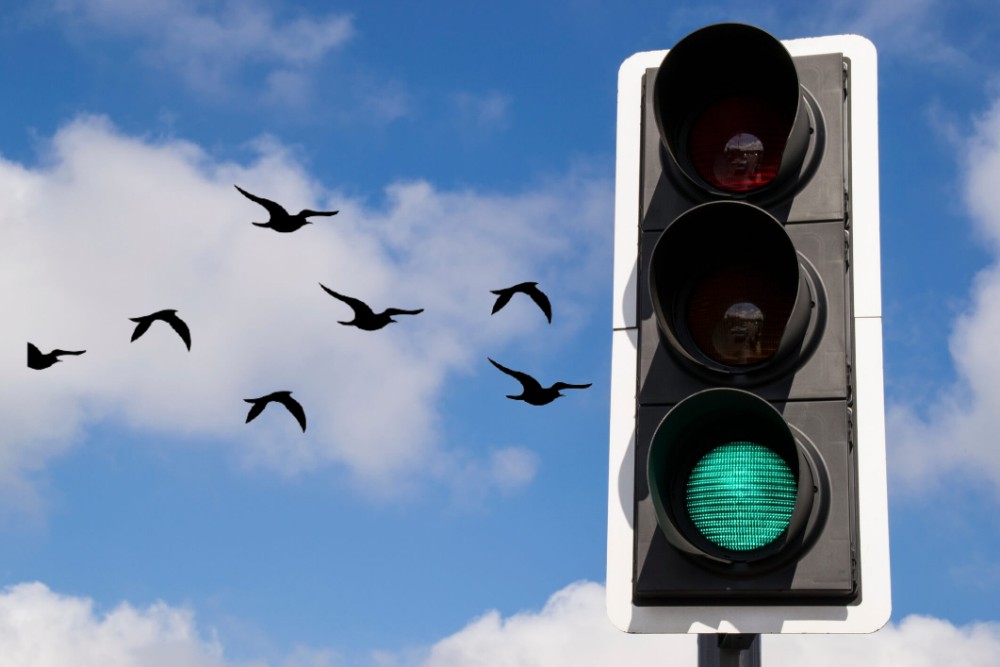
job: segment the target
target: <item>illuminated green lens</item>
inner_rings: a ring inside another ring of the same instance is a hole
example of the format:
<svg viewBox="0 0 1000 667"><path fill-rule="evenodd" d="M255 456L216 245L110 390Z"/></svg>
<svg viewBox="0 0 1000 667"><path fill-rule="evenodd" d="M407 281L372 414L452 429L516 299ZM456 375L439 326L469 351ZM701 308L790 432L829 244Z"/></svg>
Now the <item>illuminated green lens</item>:
<svg viewBox="0 0 1000 667"><path fill-rule="evenodd" d="M794 474L786 462L770 448L751 442L737 441L715 447L696 463L688 480L686 496L687 510L696 528L712 543L731 551L749 551L769 544L784 532L789 524L795 504L797 484Z"/></svg>

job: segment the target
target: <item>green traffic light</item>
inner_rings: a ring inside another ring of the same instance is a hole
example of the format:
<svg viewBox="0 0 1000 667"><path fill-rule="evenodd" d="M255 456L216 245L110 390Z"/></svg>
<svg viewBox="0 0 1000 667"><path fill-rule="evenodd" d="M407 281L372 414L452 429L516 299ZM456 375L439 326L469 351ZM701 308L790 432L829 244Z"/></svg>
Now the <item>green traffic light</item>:
<svg viewBox="0 0 1000 667"><path fill-rule="evenodd" d="M693 524L712 543L730 551L750 551L770 544L788 528L795 505L797 489L797 482L792 470L782 457L767 447L753 442L735 441L717 447L711 450L696 463L688 479L686 493L686 508Z"/></svg>

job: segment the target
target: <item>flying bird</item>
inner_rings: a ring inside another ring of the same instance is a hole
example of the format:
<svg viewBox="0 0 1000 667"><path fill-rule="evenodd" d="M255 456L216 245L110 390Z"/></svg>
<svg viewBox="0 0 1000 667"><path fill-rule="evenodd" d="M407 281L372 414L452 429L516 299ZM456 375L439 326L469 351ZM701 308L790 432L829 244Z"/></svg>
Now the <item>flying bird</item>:
<svg viewBox="0 0 1000 667"><path fill-rule="evenodd" d="M350 321L337 321L341 324L352 326L369 331L381 329L391 322L397 322L392 317L396 315L415 315L421 313L423 309L406 310L395 308L389 308L377 314L366 304L358 299L340 294L328 288L320 283L321 288L330 295L350 306L353 310L355 317Z"/></svg>
<svg viewBox="0 0 1000 667"><path fill-rule="evenodd" d="M27 364L29 368L39 370L47 368L62 360L57 357L65 355L80 355L86 352L85 350L75 351L71 351L55 349L48 353L42 353L33 343L27 342Z"/></svg>
<svg viewBox="0 0 1000 667"><path fill-rule="evenodd" d="M191 336L190 331L186 323L177 316L175 309L166 309L144 316L128 318L137 324L131 338L131 342L133 342L143 335L150 327L154 321L160 320L167 323L173 328L183 341L190 352L191 346Z"/></svg>
<svg viewBox="0 0 1000 667"><path fill-rule="evenodd" d="M561 389L584 389L590 387L592 383L582 384L570 384L562 382L558 382L545 389L538 381L528 374L507 368L492 359L488 358L495 367L519 381L522 386L522 393L518 395L509 395L505 397L515 400L521 400L532 405L541 406L549 403L562 396Z"/></svg>
<svg viewBox="0 0 1000 667"><path fill-rule="evenodd" d="M299 402L292 398L290 391L277 391L258 398L244 399L244 401L252 404L246 419L246 423L248 423L260 415L269 403L274 402L281 404L289 411L299 424L304 433L306 429L306 416L303 408Z"/></svg>
<svg viewBox="0 0 1000 667"><path fill-rule="evenodd" d="M549 323L551 323L552 317L551 303L548 298L537 286L538 282L525 282L504 289L492 290L491 293L498 295L491 314L494 314L500 310L510 301L514 294L519 292L528 296L535 302L545 315Z"/></svg>
<svg viewBox="0 0 1000 667"><path fill-rule="evenodd" d="M268 222L252 222L253 225L272 229L278 232L286 233L293 232L307 224L313 224L307 218L313 216L334 216L340 211L316 211L305 209L294 215L289 214L286 209L276 202L252 194L234 185L239 192L249 199L263 206L271 216Z"/></svg>

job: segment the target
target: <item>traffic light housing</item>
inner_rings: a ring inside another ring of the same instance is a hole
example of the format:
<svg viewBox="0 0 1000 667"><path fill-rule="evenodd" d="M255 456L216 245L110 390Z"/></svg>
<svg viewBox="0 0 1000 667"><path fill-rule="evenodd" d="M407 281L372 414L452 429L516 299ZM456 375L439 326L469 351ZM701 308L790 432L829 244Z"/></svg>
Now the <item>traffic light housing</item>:
<svg viewBox="0 0 1000 667"><path fill-rule="evenodd" d="M608 609L621 629L638 632L865 632L881 628L889 614L888 561L879 283L874 48L859 37L832 37L782 43L757 27L719 23L691 33L668 52L636 54L620 70L614 327L609 495Z"/></svg>

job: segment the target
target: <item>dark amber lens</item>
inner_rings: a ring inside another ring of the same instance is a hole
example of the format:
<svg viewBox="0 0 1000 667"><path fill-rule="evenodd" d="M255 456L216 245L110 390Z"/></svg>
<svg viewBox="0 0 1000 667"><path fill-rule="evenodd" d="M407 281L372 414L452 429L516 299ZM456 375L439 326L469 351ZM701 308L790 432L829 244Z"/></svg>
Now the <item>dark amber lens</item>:
<svg viewBox="0 0 1000 667"><path fill-rule="evenodd" d="M709 272L695 287L691 294L687 309L687 326L694 343L705 356L714 361L729 366L747 366L769 360L777 352L794 305L796 294L788 285L765 267L743 264L729 264Z"/></svg>
<svg viewBox="0 0 1000 667"><path fill-rule="evenodd" d="M770 98L761 96L733 96L711 104L697 119L692 126L688 148L692 163L699 176L714 187L731 192L747 192L768 185L777 175L793 120L782 115Z"/></svg>

